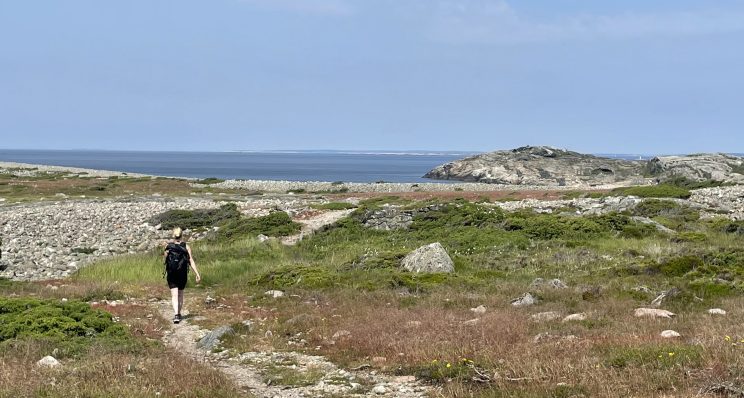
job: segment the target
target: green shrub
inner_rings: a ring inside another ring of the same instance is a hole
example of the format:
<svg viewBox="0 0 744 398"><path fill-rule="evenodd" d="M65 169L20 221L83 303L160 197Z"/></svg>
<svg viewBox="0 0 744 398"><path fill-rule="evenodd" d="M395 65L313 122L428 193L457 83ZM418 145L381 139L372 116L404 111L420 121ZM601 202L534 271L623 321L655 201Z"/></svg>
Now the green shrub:
<svg viewBox="0 0 744 398"><path fill-rule="evenodd" d="M651 218L658 217L664 217L688 222L698 220L700 216L698 212L686 206L671 201L651 199L642 202L635 207L632 212L634 215Z"/></svg>
<svg viewBox="0 0 744 398"><path fill-rule="evenodd" d="M703 233L695 232L683 232L676 235L671 240L676 243L682 243L686 242L691 243L701 243L707 241L707 235Z"/></svg>
<svg viewBox="0 0 744 398"><path fill-rule="evenodd" d="M92 309L88 304L77 301L60 302L31 299L16 299L0 298L0 344L6 344L18 339L37 339L55 342L69 352L74 352L101 339L108 340L126 341L131 337L123 325L113 322L111 315L103 311Z"/></svg>
<svg viewBox="0 0 744 398"><path fill-rule="evenodd" d="M661 264L658 268L661 273L667 276L681 276L704 265L703 260L695 256L683 256L671 259Z"/></svg>
<svg viewBox="0 0 744 398"><path fill-rule="evenodd" d="M687 177L678 176L665 180L664 183L667 184L690 190L706 188L725 186L733 185L733 184L720 181L712 180L696 181L685 178Z"/></svg>
<svg viewBox="0 0 744 398"><path fill-rule="evenodd" d="M548 240L562 238L566 239L575 238L587 238L594 237L609 231L603 225L589 218L581 217L571 217L556 215L542 214L544 215L536 215L525 218L510 218L505 225L508 230L519 230L523 231L525 235L533 239L542 240Z"/></svg>
<svg viewBox="0 0 744 398"><path fill-rule="evenodd" d="M223 225L217 232L217 237L223 239L234 239L242 236L255 235L261 234L275 237L292 235L300 231L301 225L293 221L286 212L278 211L265 216L253 218L244 218L234 219Z"/></svg>
<svg viewBox="0 0 744 398"><path fill-rule="evenodd" d="M656 235L658 231L655 226L649 224L638 223L629 225L623 227L620 233L620 237L627 238L640 239Z"/></svg>
<svg viewBox="0 0 744 398"><path fill-rule="evenodd" d="M333 211L340 210L346 210L356 208L357 206L353 204L345 202L330 202L332 203L317 204L313 204L311 207L315 209L322 210L329 210Z"/></svg>
<svg viewBox="0 0 744 398"><path fill-rule="evenodd" d="M177 227L185 229L192 229L218 225L225 222L239 218L241 214L235 203L228 203L216 209L178 210L171 210L152 217L148 222L153 225L160 224L163 229L171 229Z"/></svg>
<svg viewBox="0 0 744 398"><path fill-rule="evenodd" d="M643 198L677 198L686 199L690 197L691 193L689 189L684 188L669 184L658 184L660 185L648 186L625 187L613 189L610 193L625 196L635 196Z"/></svg>
<svg viewBox="0 0 744 398"><path fill-rule="evenodd" d="M437 209L419 213L414 217L414 221L411 227L412 230L419 230L437 228L466 227L475 227L500 226L501 222L505 219L505 214L501 209L472 203L462 200L442 205Z"/></svg>
<svg viewBox="0 0 744 398"><path fill-rule="evenodd" d="M269 271L253 279L252 283L277 289L283 289L295 287L314 289L320 289L329 288L335 286L339 283L339 274L325 267L313 266L292 265L290 266L284 266L274 270Z"/></svg>

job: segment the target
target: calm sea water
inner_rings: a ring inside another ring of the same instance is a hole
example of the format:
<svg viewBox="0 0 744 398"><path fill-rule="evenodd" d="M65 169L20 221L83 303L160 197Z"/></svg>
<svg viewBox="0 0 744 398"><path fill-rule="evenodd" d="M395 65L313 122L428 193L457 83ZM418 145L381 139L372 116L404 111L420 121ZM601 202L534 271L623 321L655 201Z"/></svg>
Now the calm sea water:
<svg viewBox="0 0 744 398"><path fill-rule="evenodd" d="M373 153L324 151L228 152L147 152L125 151L63 150L0 150L0 161L6 161L88 168L167 176L178 176L199 178L248 179L304 181L386 182L438 182L421 178L427 172L438 165L474 154L469 152L405 153L377 152ZM614 154L604 154L601 156L629 159L648 159L650 155Z"/></svg>
<svg viewBox="0 0 744 398"><path fill-rule="evenodd" d="M155 152L68 150L0 150L0 161L5 161L87 168L167 176L176 176L200 178L279 180L301 181L388 182L415 182L432 181L420 178L431 169L441 164L467 156L472 153L357 153L335 152Z"/></svg>

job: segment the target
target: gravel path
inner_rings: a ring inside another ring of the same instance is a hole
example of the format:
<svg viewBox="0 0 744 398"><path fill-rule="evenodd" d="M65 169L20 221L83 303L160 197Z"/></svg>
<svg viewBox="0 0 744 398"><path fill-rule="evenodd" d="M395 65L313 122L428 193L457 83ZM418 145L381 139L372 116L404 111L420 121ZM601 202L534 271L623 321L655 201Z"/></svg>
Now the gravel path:
<svg viewBox="0 0 744 398"><path fill-rule="evenodd" d="M222 372L242 388L259 398L306 398L326 396L406 398L423 398L428 396L429 388L420 384L415 378L410 376L392 377L365 370L349 371L341 369L321 356L311 356L296 352L246 352L229 358L220 352L209 351L198 348L197 342L209 332L189 323L188 317L179 324L173 326L163 339L167 346L200 362L205 363ZM274 386L266 382L269 369L278 369L299 373L322 372L318 382L308 386ZM169 302L161 301L154 304L158 313L166 320L172 319L172 309Z"/></svg>

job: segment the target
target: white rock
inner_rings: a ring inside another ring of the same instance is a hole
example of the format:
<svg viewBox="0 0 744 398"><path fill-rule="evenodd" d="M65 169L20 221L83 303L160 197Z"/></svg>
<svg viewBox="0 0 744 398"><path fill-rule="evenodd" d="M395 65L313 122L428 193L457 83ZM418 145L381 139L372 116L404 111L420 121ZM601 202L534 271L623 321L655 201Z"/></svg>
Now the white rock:
<svg viewBox="0 0 744 398"><path fill-rule="evenodd" d="M661 332L660 336L664 338L674 338L681 337L681 335L677 332L673 330L665 330Z"/></svg>
<svg viewBox="0 0 744 398"><path fill-rule="evenodd" d="M469 310L477 314L484 314L486 311L486 307L482 305L477 306L479 307L472 308Z"/></svg>
<svg viewBox="0 0 744 398"><path fill-rule="evenodd" d="M670 318L676 315L669 311L660 309L648 308L637 308L634 313L635 317L640 317L663 318Z"/></svg>
<svg viewBox="0 0 744 398"><path fill-rule="evenodd" d="M709 309L707 312L712 315L725 315L728 313L724 310L719 308L715 308L713 309Z"/></svg>
<svg viewBox="0 0 744 398"><path fill-rule="evenodd" d="M549 311L547 312L543 312L531 315L531 319L534 321L538 322L551 321L561 318L561 314L557 312L553 311Z"/></svg>
<svg viewBox="0 0 744 398"><path fill-rule="evenodd" d="M578 321L582 321L587 319L587 315L584 313L575 313L577 314L572 314L567 316L563 318L562 322L567 323L565 322Z"/></svg>
<svg viewBox="0 0 744 398"><path fill-rule="evenodd" d="M275 290L270 290L263 293L267 296L269 296L273 298L279 298L284 296L284 292L283 291Z"/></svg>
<svg viewBox="0 0 744 398"><path fill-rule="evenodd" d="M537 303L537 299L529 293L525 293L524 295L518 298L511 301L511 304L516 307L529 306L533 305Z"/></svg>
<svg viewBox="0 0 744 398"><path fill-rule="evenodd" d="M51 356L46 356L37 362L37 366L50 367L56 367L60 365L60 362L55 358Z"/></svg>
<svg viewBox="0 0 744 398"><path fill-rule="evenodd" d="M381 385L376 385L372 390L372 392L378 395L383 395L387 393L387 389L385 386Z"/></svg>

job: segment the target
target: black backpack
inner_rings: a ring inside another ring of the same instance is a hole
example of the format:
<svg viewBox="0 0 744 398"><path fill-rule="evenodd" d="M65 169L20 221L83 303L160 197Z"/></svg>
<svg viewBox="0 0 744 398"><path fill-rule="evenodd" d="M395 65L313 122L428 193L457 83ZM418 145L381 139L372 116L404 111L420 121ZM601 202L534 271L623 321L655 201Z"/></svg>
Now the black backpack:
<svg viewBox="0 0 744 398"><path fill-rule="evenodd" d="M181 242L180 244L170 243L166 246L167 254L165 261L165 273L184 273L188 271L190 257L185 243Z"/></svg>

